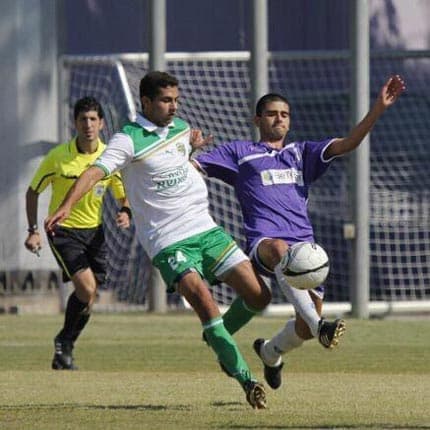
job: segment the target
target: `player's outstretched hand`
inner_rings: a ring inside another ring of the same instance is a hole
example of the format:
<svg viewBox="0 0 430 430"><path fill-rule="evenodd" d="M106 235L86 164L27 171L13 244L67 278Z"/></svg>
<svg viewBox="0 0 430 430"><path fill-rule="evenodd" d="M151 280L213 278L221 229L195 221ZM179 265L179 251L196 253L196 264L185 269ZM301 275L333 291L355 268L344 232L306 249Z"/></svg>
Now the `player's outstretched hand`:
<svg viewBox="0 0 430 430"><path fill-rule="evenodd" d="M193 129L191 130L190 139L190 143L192 147L193 151L197 149L201 148L210 143L214 140L212 135L208 135L207 137L203 137L202 131L199 129Z"/></svg>
<svg viewBox="0 0 430 430"><path fill-rule="evenodd" d="M65 219L68 218L70 212L69 210L65 208L59 207L53 214L49 216L45 219L44 224L45 231L49 234L54 234L54 230L56 225Z"/></svg>
<svg viewBox="0 0 430 430"><path fill-rule="evenodd" d="M405 90L406 86L404 81L399 75L395 75L390 77L382 88L379 97L380 101L385 109L392 105Z"/></svg>

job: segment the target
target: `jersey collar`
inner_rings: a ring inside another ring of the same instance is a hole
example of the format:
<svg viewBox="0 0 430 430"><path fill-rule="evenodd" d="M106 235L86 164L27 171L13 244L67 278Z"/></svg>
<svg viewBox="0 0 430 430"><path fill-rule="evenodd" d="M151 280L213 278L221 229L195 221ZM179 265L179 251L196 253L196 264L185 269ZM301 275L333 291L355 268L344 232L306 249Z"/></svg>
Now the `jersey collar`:
<svg viewBox="0 0 430 430"><path fill-rule="evenodd" d="M167 136L169 128L173 128L174 126L174 120L171 121L168 125L164 127L160 127L150 121L140 113L137 113L136 120L137 123L143 128L149 132L153 132L155 133L161 137L163 137Z"/></svg>
<svg viewBox="0 0 430 430"><path fill-rule="evenodd" d="M278 149L271 146L266 142L262 141L259 141L258 144L265 148L269 151L271 152L272 151L281 152L286 146L285 141L283 147Z"/></svg>
<svg viewBox="0 0 430 430"><path fill-rule="evenodd" d="M93 154L84 154L80 152L79 151L77 145L77 136L75 136L70 142L70 147L72 154L91 155ZM98 143L96 153L99 152L102 147L103 143L101 139L99 137L97 143Z"/></svg>

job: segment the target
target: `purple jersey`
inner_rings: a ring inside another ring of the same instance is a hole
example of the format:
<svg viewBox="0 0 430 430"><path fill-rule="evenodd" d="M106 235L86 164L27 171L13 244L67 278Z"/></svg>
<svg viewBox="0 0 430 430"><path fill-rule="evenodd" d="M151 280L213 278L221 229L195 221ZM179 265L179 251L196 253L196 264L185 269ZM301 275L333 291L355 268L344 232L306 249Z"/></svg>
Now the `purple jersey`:
<svg viewBox="0 0 430 430"><path fill-rule="evenodd" d="M332 140L328 139L320 142L296 142L288 144L280 150L276 150L264 143L256 143L248 141L235 141L218 146L210 152L199 155L197 161L208 176L217 178L234 187L241 207L243 216L248 252L258 240L264 237L284 239L288 243L313 240L313 229L308 215L307 206L308 193L310 184L323 174L328 167L331 160L323 160L323 152Z"/></svg>

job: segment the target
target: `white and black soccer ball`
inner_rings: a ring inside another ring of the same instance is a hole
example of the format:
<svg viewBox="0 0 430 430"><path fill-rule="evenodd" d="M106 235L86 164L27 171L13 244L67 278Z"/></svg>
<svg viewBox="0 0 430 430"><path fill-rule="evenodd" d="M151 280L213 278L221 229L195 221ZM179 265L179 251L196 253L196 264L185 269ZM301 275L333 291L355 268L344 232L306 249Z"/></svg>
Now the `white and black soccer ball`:
<svg viewBox="0 0 430 430"><path fill-rule="evenodd" d="M315 288L323 283L327 278L329 271L329 258L325 250L319 244L308 242L298 242L291 246L281 262L282 271L289 285L297 289L306 290Z"/></svg>

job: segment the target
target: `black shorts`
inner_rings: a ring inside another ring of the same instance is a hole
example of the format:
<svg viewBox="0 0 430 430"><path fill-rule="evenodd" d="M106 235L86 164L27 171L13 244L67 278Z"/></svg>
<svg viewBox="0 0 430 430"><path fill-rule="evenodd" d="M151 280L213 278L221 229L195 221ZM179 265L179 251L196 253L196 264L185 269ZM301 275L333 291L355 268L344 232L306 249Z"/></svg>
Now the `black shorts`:
<svg viewBox="0 0 430 430"><path fill-rule="evenodd" d="M52 251L59 265L63 272L63 282L69 281L74 274L85 269L90 268L94 274L99 286L105 282L106 274L106 261L107 247L105 242L103 226L95 227L97 228L79 229L56 226L53 234L48 235L48 240Z"/></svg>

